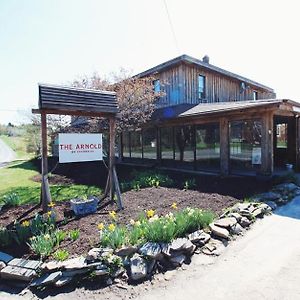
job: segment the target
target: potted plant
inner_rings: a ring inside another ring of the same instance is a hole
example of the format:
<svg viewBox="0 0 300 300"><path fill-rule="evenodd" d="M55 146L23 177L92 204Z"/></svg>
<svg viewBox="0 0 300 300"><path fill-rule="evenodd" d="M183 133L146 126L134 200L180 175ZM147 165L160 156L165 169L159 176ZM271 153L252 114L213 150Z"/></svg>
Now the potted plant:
<svg viewBox="0 0 300 300"><path fill-rule="evenodd" d="M100 200L96 197L94 196L91 196L87 197L77 198L70 200L71 209L74 211L75 215L80 216L90 214L96 212L99 201Z"/></svg>

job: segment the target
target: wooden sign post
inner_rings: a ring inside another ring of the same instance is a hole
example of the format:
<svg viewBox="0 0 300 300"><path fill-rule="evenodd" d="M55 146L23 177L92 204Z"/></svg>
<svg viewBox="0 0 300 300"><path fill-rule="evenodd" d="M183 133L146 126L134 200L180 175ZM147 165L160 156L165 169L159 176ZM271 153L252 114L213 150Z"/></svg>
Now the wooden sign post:
<svg viewBox="0 0 300 300"><path fill-rule="evenodd" d="M51 200L48 178L48 163L47 159L48 155L47 144L47 114L78 116L94 117L109 118L109 160L108 177L103 199L109 195L110 201L114 201L116 196L117 205L119 209L123 209L120 188L115 166L115 155L116 119L118 111L116 96L114 92L101 91L48 85L39 85L39 109L33 109L32 113L41 114L41 127L42 149L42 166L41 203L44 212L48 211Z"/></svg>

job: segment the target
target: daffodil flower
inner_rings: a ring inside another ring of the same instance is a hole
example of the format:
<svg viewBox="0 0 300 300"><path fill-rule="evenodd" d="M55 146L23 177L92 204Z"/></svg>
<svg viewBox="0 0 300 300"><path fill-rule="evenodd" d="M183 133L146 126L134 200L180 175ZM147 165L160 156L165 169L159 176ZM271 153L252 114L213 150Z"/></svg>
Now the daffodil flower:
<svg viewBox="0 0 300 300"><path fill-rule="evenodd" d="M55 203L51 201L48 205L49 208L53 208L55 205Z"/></svg>
<svg viewBox="0 0 300 300"><path fill-rule="evenodd" d="M114 224L111 224L108 226L108 230L112 232L115 230L116 226Z"/></svg>
<svg viewBox="0 0 300 300"><path fill-rule="evenodd" d="M103 223L99 223L98 226L97 226L100 231L102 231L104 228L105 227Z"/></svg>
<svg viewBox="0 0 300 300"><path fill-rule="evenodd" d="M117 215L118 214L114 211L110 211L112 212L109 212L109 216L114 220L116 219Z"/></svg>
<svg viewBox="0 0 300 300"><path fill-rule="evenodd" d="M26 220L22 222L21 225L23 227L28 227L30 224L31 223L27 220Z"/></svg>
<svg viewBox="0 0 300 300"><path fill-rule="evenodd" d="M175 203L174 201L171 206L171 208L176 209L178 208L177 205L176 201Z"/></svg>
<svg viewBox="0 0 300 300"><path fill-rule="evenodd" d="M151 209L152 210L148 210L146 213L146 214L148 218L152 218L154 216L155 212L155 211Z"/></svg>

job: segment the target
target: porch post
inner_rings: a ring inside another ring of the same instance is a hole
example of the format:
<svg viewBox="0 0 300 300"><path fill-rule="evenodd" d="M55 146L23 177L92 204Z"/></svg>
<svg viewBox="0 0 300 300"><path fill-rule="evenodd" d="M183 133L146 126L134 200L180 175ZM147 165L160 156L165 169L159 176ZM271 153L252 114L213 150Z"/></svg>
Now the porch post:
<svg viewBox="0 0 300 300"><path fill-rule="evenodd" d="M220 119L220 125L219 123L220 129L220 167L221 175L225 176L229 174L229 124L228 119L224 117Z"/></svg>
<svg viewBox="0 0 300 300"><path fill-rule="evenodd" d="M261 173L264 175L271 175L273 174L274 166L273 135L274 126L273 117L273 111L269 111L264 114L262 118L262 139L261 144L262 142L261 153Z"/></svg>

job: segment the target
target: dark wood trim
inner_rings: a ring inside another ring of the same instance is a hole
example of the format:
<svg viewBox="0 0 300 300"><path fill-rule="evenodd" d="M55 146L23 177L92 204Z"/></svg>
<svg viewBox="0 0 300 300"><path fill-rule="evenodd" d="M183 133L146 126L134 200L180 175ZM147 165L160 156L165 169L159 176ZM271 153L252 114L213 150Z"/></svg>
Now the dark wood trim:
<svg viewBox="0 0 300 300"><path fill-rule="evenodd" d="M220 171L222 175L227 176L230 172L230 157L229 148L230 150L229 143L230 135L229 122L228 118L223 117L219 122L220 130Z"/></svg>

